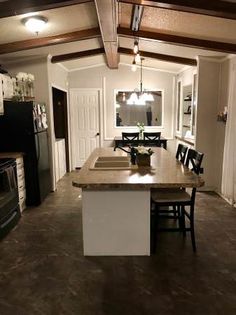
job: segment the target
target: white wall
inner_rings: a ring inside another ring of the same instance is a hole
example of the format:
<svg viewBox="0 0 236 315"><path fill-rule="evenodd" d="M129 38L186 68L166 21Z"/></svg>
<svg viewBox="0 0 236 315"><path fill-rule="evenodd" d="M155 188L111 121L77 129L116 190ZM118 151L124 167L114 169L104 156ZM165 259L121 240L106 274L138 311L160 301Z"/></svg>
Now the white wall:
<svg viewBox="0 0 236 315"><path fill-rule="evenodd" d="M18 63L12 63L7 65L7 68L10 75L15 76L19 72L24 72L33 74L35 76L34 89L34 94L36 102L41 102L45 103L48 121L49 130L48 134L49 138L49 153L50 159L51 181L51 189L54 190L53 167L53 159L52 157L53 153L52 146L51 119L50 100L48 90L49 83L48 78L48 72L47 59L45 56L44 58L36 59Z"/></svg>
<svg viewBox="0 0 236 315"><path fill-rule="evenodd" d="M8 64L7 67L8 71L11 76L15 76L18 72L25 72L34 74L35 78L34 87L34 93L35 99L39 102L45 102L46 106L47 111L48 110L49 98L48 92L47 61L46 57L42 58L25 62L15 63Z"/></svg>
<svg viewBox="0 0 236 315"><path fill-rule="evenodd" d="M223 122L219 121L217 124L216 135L217 139L216 156L216 163L218 166L218 173L216 185L216 191L220 193L221 193L222 174L223 162L223 157L225 138L225 128L226 124ZM219 101L217 111L217 113L222 112L224 111L224 107L228 105L229 90L230 64L230 60L226 59L221 65L220 85L219 86Z"/></svg>
<svg viewBox="0 0 236 315"><path fill-rule="evenodd" d="M196 67L188 67L187 69L181 72L177 75L177 79L179 80L180 79L182 83L183 87L184 86L192 85L193 81L193 74L195 70L196 72Z"/></svg>
<svg viewBox="0 0 236 315"><path fill-rule="evenodd" d="M104 132L103 134L102 145L107 146L112 145L113 137L121 135L121 131L127 131L127 127L115 127L115 108L114 104L115 102L114 89L128 89L132 90L139 87L140 79L140 71L138 68L136 72L132 72L130 66L120 65L118 70L114 70L108 69L105 65L102 66L75 71L69 73L69 88L93 88L102 89L103 93L103 114L102 128ZM173 96L174 92L175 74L166 72L150 70L143 68L143 88L152 89L158 89L163 90L164 99L163 128L157 127L148 127L151 128L156 128L153 130L161 131L163 136L169 139L173 139L173 130L174 100ZM137 127L132 128L128 127L128 131L138 131ZM168 140L168 149L173 146Z"/></svg>
<svg viewBox="0 0 236 315"><path fill-rule="evenodd" d="M55 145L56 141L55 134L54 125L53 108L53 104L52 87L55 87L66 92L68 92L68 72L63 68L59 65L51 63L51 59L49 56L47 64L48 72L48 91L49 99L50 121L50 131L51 135L52 155L52 159L53 181L53 190L57 189L56 188L56 166ZM69 104L68 93L67 94L67 104ZM69 133L69 145L70 143L70 131ZM68 112L68 121L70 116ZM68 122L68 126L70 126L69 120ZM69 151L70 149L70 144L69 146ZM68 109L69 111L69 107L68 105Z"/></svg>
<svg viewBox="0 0 236 315"><path fill-rule="evenodd" d="M232 99L229 95L229 88L232 83L230 80L232 80L234 75L234 72L236 68L236 55L231 55L229 58L222 63L221 72L221 76L222 78L220 84L220 101L218 110L219 112L223 112L225 106L229 106L229 101L232 101ZM218 134L221 130L221 134L219 146L221 145L221 153L220 157L223 162L220 169L222 175L222 171L223 167L226 169L230 167L231 167L231 170L232 174L235 173L234 167L231 166L231 165L223 165L224 161L223 160L224 148L224 144L226 140L226 136L232 136L232 130L227 130L227 133L225 133L225 128L227 123L219 122L219 125ZM218 184L219 188L218 191L222 194L221 188L222 178L220 178L220 180ZM232 106L236 106L236 103L232 103L230 106L230 111L232 114L233 110ZM234 180L234 187L232 182L232 192L236 190L233 188L236 186L235 179ZM222 195L227 198L225 199L231 203L232 205L231 200L229 200L229 196L226 196ZM234 149L232 146L232 157L234 154ZM235 116L234 118L234 124L235 122ZM234 199L233 195L231 198ZM223 145L220 144L222 143Z"/></svg>
<svg viewBox="0 0 236 315"><path fill-rule="evenodd" d="M19 72L25 72L34 74L35 78L34 87L34 92L35 100L39 102L43 102L46 104L46 108L48 120L49 132L48 131L49 139L50 166L51 172L51 180L52 190L55 190L56 186L55 175L55 158L54 154L55 148L55 138L53 117L52 94L52 86L59 88L66 91L68 83L67 82L67 71L55 64L51 64L50 59L46 57L34 60L25 62L8 64L7 68L10 74L14 76Z"/></svg>
<svg viewBox="0 0 236 315"><path fill-rule="evenodd" d="M221 176L219 168L220 158L219 156L220 152L223 148L219 146L219 142L217 134L217 130L219 122L217 122L217 116L219 100L220 72L221 66L219 62L212 61L208 59L199 58L198 69L198 92L196 134L196 138L195 145L196 149L204 153L203 163L204 173L202 176L205 181L205 188L209 190L216 190L218 180Z"/></svg>

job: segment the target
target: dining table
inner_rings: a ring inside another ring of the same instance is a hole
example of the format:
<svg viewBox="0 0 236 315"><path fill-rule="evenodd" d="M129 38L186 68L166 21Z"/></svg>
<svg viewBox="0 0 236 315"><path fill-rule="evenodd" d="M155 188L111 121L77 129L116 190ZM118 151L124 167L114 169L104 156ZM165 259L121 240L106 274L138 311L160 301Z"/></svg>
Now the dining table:
<svg viewBox="0 0 236 315"><path fill-rule="evenodd" d="M84 255L104 255L108 256L117 255L150 255L150 201L152 188L163 188L182 187L187 188L196 187L200 187L204 185L204 180L181 163L175 159L175 155L161 147L154 147L150 166L145 166L129 165L125 167L117 167L95 168L97 158L105 157L109 160L112 157L118 157L127 156L127 154L118 148L115 152L113 148L98 148L94 150L77 175L72 184L82 190L82 217L83 243Z"/></svg>

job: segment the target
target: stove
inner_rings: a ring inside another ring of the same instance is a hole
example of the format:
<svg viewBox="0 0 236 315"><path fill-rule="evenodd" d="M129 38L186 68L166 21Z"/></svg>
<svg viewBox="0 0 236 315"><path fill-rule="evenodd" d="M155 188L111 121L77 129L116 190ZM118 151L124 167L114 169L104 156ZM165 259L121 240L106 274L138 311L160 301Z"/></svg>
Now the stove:
<svg viewBox="0 0 236 315"><path fill-rule="evenodd" d="M15 159L9 158L0 158L0 237L4 237L17 223L21 215L19 207L19 202L17 181L16 170L16 163Z"/></svg>

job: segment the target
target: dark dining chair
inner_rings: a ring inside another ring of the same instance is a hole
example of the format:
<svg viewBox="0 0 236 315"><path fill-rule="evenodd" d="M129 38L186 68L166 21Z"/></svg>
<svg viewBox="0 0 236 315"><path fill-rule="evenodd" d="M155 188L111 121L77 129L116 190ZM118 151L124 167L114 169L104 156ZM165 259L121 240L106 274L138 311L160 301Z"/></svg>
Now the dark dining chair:
<svg viewBox="0 0 236 315"><path fill-rule="evenodd" d="M183 232L183 236L186 237L186 232L190 232L191 236L192 246L194 253L196 250L196 245L194 229L194 209L196 192L196 188L193 187L190 195L185 189L172 190L170 189L152 189L151 194L151 249L153 253L155 252L156 242L156 231L178 231ZM159 211L160 207L176 207L180 209L179 216L179 226L175 228L162 228L158 227L159 221ZM185 164L188 168L196 174L199 175L201 168L202 159L204 154L189 148ZM185 219L188 219L189 224L186 228ZM185 209L189 206L189 210Z"/></svg>
<svg viewBox="0 0 236 315"><path fill-rule="evenodd" d="M129 132L122 132L122 140L139 140L139 132L131 132L133 133Z"/></svg>
<svg viewBox="0 0 236 315"><path fill-rule="evenodd" d="M188 147L182 144L179 144L177 150L176 155L176 159L178 160L183 164L184 164L188 148Z"/></svg>
<svg viewBox="0 0 236 315"><path fill-rule="evenodd" d="M180 207L173 206L173 207L166 209L166 207L164 207L164 209L159 208L159 215L162 215L163 218L171 219L175 219L179 218L180 220ZM178 147L176 153L176 160L177 160L183 164L184 164L188 148L188 147L182 144L178 144ZM169 190L173 192L173 190L178 190L181 188L169 188Z"/></svg>
<svg viewBox="0 0 236 315"><path fill-rule="evenodd" d="M145 142L144 141L145 146L155 146L159 147L161 146L160 139L161 136L161 132L144 132L143 134L143 138Z"/></svg>

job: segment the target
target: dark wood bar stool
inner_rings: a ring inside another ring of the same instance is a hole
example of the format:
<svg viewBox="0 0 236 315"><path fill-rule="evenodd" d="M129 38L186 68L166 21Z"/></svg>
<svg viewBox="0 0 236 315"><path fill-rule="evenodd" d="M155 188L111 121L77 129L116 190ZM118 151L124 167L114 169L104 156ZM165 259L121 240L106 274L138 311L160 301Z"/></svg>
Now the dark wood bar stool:
<svg viewBox="0 0 236 315"><path fill-rule="evenodd" d="M183 232L183 235L186 236L186 232L190 232L191 236L192 246L194 253L196 250L196 246L194 228L194 209L196 192L196 188L192 188L191 194L187 193L184 189L173 190L169 189L153 189L151 192L151 251L155 253L156 241L156 231L179 231ZM179 215L179 227L175 228L164 228L158 227L160 211L160 207L175 207L180 210ZM187 158L185 164L189 169L198 175L200 173L203 154L192 149L188 150ZM189 226L186 228L185 221L186 217L189 222ZM189 210L185 209L189 206Z"/></svg>
<svg viewBox="0 0 236 315"><path fill-rule="evenodd" d="M160 208L159 211L159 216L160 214L163 218L172 219L180 219L180 208L175 206L174 206L169 209L165 209L168 207L164 207L164 209ZM183 164L184 164L188 148L188 147L182 144L179 144L176 153L176 159L179 161ZM177 189L177 191L181 188L169 188L170 192L176 191ZM156 189L156 193L157 191L159 189Z"/></svg>

